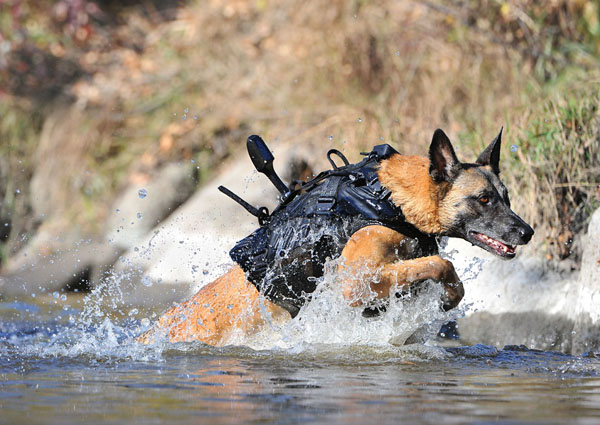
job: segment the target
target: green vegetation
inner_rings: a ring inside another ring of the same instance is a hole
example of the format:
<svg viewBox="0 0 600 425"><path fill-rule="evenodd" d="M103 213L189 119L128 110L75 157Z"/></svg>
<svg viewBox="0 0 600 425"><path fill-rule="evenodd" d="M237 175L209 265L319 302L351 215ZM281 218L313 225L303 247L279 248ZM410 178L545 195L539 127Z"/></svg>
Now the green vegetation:
<svg viewBox="0 0 600 425"><path fill-rule="evenodd" d="M566 96L559 96L544 103L535 116L529 119L527 125L519 133L516 144L518 161L514 161L510 176L511 186L517 189L524 207L529 205L529 214L535 226L544 230L546 234L546 251L563 259L572 253L573 243L578 233L585 230L587 219L600 203L600 116L598 110L600 103L600 94L597 88L592 90L580 87L570 90Z"/></svg>
<svg viewBox="0 0 600 425"><path fill-rule="evenodd" d="M185 160L199 163L201 178L207 178L216 165L239 150L248 134L259 133L272 143L309 143L319 152L325 144L344 149L352 159L358 159L357 151L385 140L407 154L424 154L434 128L443 127L455 141L460 158L471 161L504 124L503 173L510 186L514 207L536 225L536 241L553 260L568 257L592 210L598 206L600 124L598 119L600 38L600 11L597 1L559 0L550 2L485 0L396 2L391 0L338 2L289 0L282 2L224 1L179 3L161 2L127 2L128 6L88 1L31 2L14 0L0 4L0 44L9 50L0 65L0 154L0 165L9 171L0 191L8 194L2 204L3 220L11 213L10 253L20 246L18 234L31 233L39 225L53 234L68 226L81 233L99 232L111 200L127 182L142 179L164 162ZM41 206L32 205L29 181L35 174L47 176L52 182L46 204L52 206L42 220L35 216ZM19 207L10 193L16 186L24 187ZM30 217L19 225L15 217Z"/></svg>

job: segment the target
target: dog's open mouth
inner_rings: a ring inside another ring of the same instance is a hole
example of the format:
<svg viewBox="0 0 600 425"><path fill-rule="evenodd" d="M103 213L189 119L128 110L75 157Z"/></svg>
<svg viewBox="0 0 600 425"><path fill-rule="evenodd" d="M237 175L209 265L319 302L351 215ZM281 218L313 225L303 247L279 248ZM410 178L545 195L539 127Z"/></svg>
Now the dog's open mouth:
<svg viewBox="0 0 600 425"><path fill-rule="evenodd" d="M504 243L498 240L492 238L484 234L476 232L471 232L472 237L477 241L481 243L491 251L500 256L505 257L514 257L515 253L515 247Z"/></svg>

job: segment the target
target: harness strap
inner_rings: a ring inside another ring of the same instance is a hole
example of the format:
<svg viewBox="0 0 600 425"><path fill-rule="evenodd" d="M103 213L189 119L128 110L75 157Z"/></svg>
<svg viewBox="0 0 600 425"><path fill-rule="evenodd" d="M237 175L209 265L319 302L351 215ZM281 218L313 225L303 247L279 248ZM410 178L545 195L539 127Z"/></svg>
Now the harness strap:
<svg viewBox="0 0 600 425"><path fill-rule="evenodd" d="M336 194L340 183L342 178L341 176L332 176L319 186L321 194L317 199L316 212L317 215L328 215L335 207L337 202L336 199Z"/></svg>

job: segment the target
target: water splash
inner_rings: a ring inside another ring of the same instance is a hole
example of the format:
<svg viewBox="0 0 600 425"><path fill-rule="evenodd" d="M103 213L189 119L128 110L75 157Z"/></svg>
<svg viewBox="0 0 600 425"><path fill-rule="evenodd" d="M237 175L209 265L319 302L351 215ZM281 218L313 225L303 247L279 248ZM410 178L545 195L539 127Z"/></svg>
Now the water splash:
<svg viewBox="0 0 600 425"><path fill-rule="evenodd" d="M144 324L135 319L131 313L123 319L119 314L125 306L122 287L127 287L132 278L132 272L118 273L113 272L105 277L90 294L83 299L83 309L70 308L67 304L63 309L68 314L67 322L59 320L63 317L54 313L54 317L48 321L39 321L34 328L14 329L0 332L0 350L5 351L8 357L37 359L42 358L80 358L85 361L98 362L111 362L125 360L156 361L162 358L163 346L149 346L133 343L134 338L144 329ZM66 301L64 295L52 299ZM36 318L32 316L29 321L33 322Z"/></svg>
<svg viewBox="0 0 600 425"><path fill-rule="evenodd" d="M440 284L432 282L424 282L418 294L399 297L392 295L384 311L376 317L363 317L363 308L352 307L342 293L344 279L356 279L356 275L349 277L338 271L339 260L327 263L324 277L319 279L317 290L312 294L311 301L305 304L296 318L285 323L278 323L270 317L263 305L263 315L269 319L264 329L253 336L233 335L228 343L248 346L258 350L284 349L296 353L311 349L316 346L387 346L392 345L401 346L407 342L424 343L436 336L442 324L457 317L462 314L462 309L444 313L441 308L441 297L443 290ZM366 268L357 272L362 280L372 279L372 269Z"/></svg>
<svg viewBox="0 0 600 425"><path fill-rule="evenodd" d="M259 352L284 352L290 355L312 355L319 351L323 357L347 361L356 357L347 355L348 349L371 353L374 349L383 361L407 357L441 358L443 349L425 348L422 343L436 334L441 324L456 317L457 313L443 313L440 308L441 288L439 284L426 284L418 296L400 299L392 296L385 312L375 318L362 317L362 308L351 307L343 296L341 282L348 277L337 272L337 261L328 263L311 302L306 304L295 319L284 323L278 323L269 318L265 327L255 335L249 336L234 333L228 342L232 346L231 350L243 356ZM171 344L158 338L152 344L146 345L135 342L135 338L150 327L153 320L136 320L139 311L124 302L124 291L135 289L129 283L138 271L108 274L83 301L83 310L69 310L67 323L41 327L27 337L0 338L0 348L20 357L33 358L78 358L84 361L108 363L126 361L164 361L166 352L209 351L216 353L217 348L209 348L200 342ZM398 351L410 339L419 342L424 352L417 355Z"/></svg>

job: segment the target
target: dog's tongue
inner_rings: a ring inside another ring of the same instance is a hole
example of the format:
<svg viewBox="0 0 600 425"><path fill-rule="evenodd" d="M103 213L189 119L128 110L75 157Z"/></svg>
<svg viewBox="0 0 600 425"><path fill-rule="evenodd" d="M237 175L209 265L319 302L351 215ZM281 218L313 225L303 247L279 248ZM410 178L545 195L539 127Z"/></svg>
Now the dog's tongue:
<svg viewBox="0 0 600 425"><path fill-rule="evenodd" d="M496 251L500 255L512 254L515 252L515 248L511 246L505 244L501 242L486 235L479 233L474 233L474 237L480 241L487 245Z"/></svg>

